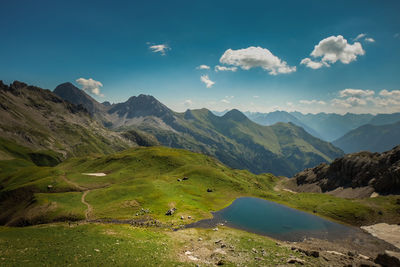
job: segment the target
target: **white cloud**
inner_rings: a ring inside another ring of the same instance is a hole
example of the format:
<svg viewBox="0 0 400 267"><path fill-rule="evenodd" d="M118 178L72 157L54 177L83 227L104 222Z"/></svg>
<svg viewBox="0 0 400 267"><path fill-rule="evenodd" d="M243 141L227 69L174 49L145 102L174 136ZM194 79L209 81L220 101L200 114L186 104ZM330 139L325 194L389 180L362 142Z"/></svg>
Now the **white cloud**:
<svg viewBox="0 0 400 267"><path fill-rule="evenodd" d="M395 38L400 38L400 33L396 33L392 36Z"/></svg>
<svg viewBox="0 0 400 267"><path fill-rule="evenodd" d="M214 82L213 81L209 79L208 75L202 75L200 78L201 82L202 82L207 86L205 87L210 88L216 83Z"/></svg>
<svg viewBox="0 0 400 267"><path fill-rule="evenodd" d="M208 70L211 68L207 65L203 65L205 64L201 65L200 64L197 68L196 66L196 69L203 70Z"/></svg>
<svg viewBox="0 0 400 267"><path fill-rule="evenodd" d="M254 95L253 98L259 98L259 96L258 95Z"/></svg>
<svg viewBox="0 0 400 267"><path fill-rule="evenodd" d="M226 99L222 99L221 102L228 104L230 103L230 101Z"/></svg>
<svg viewBox="0 0 400 267"><path fill-rule="evenodd" d="M103 85L101 82L94 80L91 78L87 79L83 78L80 78L76 80L77 83L81 85L83 90L96 95L99 96L103 97L104 96L100 91L100 87L104 86Z"/></svg>
<svg viewBox="0 0 400 267"><path fill-rule="evenodd" d="M220 59L220 63L240 67L245 70L248 70L252 68L260 67L265 70L270 72L269 74L273 75L289 73L297 71L295 66L292 67L287 65L287 63L271 53L269 50L261 47L254 47L252 46L247 48L235 50L231 49L226 50Z"/></svg>
<svg viewBox="0 0 400 267"><path fill-rule="evenodd" d="M214 69L216 72L221 71L230 71L235 72L237 71L237 67L228 67L224 66L216 65Z"/></svg>
<svg viewBox="0 0 400 267"><path fill-rule="evenodd" d="M364 40L367 42L372 43L376 41L372 38L365 38Z"/></svg>
<svg viewBox="0 0 400 267"><path fill-rule="evenodd" d="M380 91L379 95L385 97L397 98L400 99L400 90L395 90L389 91L385 89L381 91Z"/></svg>
<svg viewBox="0 0 400 267"><path fill-rule="evenodd" d="M350 98L342 99L332 99L331 102L332 105L337 107L352 108L350 107L365 106L367 103L368 102L364 99L363 99L355 97L348 97Z"/></svg>
<svg viewBox="0 0 400 267"><path fill-rule="evenodd" d="M301 61L301 64L305 64L311 68L318 68L323 66L315 63L322 63L325 67L338 61L342 62L344 64L348 64L351 62L356 60L358 55L364 55L365 53L360 42L356 42L353 44L349 44L343 36L339 35L337 36L331 36L320 41L314 48L310 55L314 58L321 58L320 61L321 62L311 61L311 59L306 58Z"/></svg>
<svg viewBox="0 0 400 267"><path fill-rule="evenodd" d="M317 104L322 105L326 105L326 102L321 100L317 100L313 99L314 100L300 100L299 103L307 105Z"/></svg>
<svg viewBox="0 0 400 267"><path fill-rule="evenodd" d="M183 102L183 103L185 107L189 107L193 105L193 101L190 99L188 99Z"/></svg>
<svg viewBox="0 0 400 267"><path fill-rule="evenodd" d="M342 97L349 97L347 96L360 97L358 98L362 97L373 96L375 92L371 90L355 89L345 89L340 91L339 92L339 96Z"/></svg>
<svg viewBox="0 0 400 267"><path fill-rule="evenodd" d="M314 69L318 69L324 66L324 65L329 67L329 65L325 63L313 61L309 58L303 58L305 59L301 60L300 64L306 65L308 67Z"/></svg>
<svg viewBox="0 0 400 267"><path fill-rule="evenodd" d="M159 53L164 56L165 55L167 50L171 50L171 49L168 45L164 44L160 44L158 45L152 45L148 48L153 51L151 52L158 53Z"/></svg>
<svg viewBox="0 0 400 267"><path fill-rule="evenodd" d="M362 33L358 35L357 36L357 37L352 40L356 41L365 37L367 34L363 33Z"/></svg>

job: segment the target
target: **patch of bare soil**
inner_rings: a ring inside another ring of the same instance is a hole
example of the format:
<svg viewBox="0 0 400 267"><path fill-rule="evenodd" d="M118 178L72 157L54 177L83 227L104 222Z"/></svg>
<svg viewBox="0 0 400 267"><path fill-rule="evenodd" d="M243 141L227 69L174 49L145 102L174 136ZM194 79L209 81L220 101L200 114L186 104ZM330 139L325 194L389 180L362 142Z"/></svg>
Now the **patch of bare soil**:
<svg viewBox="0 0 400 267"><path fill-rule="evenodd" d="M379 223L374 225L366 226L362 226L361 228L366 231L372 235L393 245L400 249L400 225L392 225L385 223Z"/></svg>

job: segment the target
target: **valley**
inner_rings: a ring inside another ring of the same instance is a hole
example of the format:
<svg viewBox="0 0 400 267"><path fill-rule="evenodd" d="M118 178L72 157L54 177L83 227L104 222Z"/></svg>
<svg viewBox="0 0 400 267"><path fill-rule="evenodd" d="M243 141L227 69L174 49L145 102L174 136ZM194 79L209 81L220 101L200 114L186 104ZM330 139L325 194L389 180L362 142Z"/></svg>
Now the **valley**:
<svg viewBox="0 0 400 267"><path fill-rule="evenodd" d="M110 263L110 258L118 265L144 265L153 260L155 265L181 266L206 265L238 265L303 264L311 266L321 266L329 263L335 266L351 263L372 263L383 250L398 251L396 247L361 231L339 240L326 240L311 235L297 243L275 239L271 235L263 236L230 227L223 222L207 229L184 227L199 221L212 218L212 213L228 207L232 202L243 197L252 197L271 201L353 227L382 223L399 224L399 207L398 191L364 190L367 194L353 199L333 194L324 194L325 190L299 190L292 184L301 173L291 179L275 176L281 174L289 177L305 168L337 162L344 153L331 144L313 136L291 122L278 122L270 126L262 126L253 122L238 110L232 110L220 117L205 109L175 113L151 96L142 95L130 98L126 103L104 105L99 103L71 84L61 84L55 93L18 82L8 86L3 84L1 94L8 101L4 103L0 148L0 224L0 257L4 266L12 266L22 262L34 266L46 260L48 264L77 265ZM34 235L35 238L20 244L15 240ZM394 163L398 162L397 152L390 152ZM388 174L384 173L375 183L380 184ZM23 132L17 129L24 125L32 125ZM351 245L355 238L365 245ZM39 122L27 119L34 113ZM398 188L398 184L389 184L385 188ZM380 194L376 197L368 197L375 191ZM77 248L72 248L71 243L80 244ZM39 249L38 242L46 243ZM77 132L69 129L82 129Z"/></svg>

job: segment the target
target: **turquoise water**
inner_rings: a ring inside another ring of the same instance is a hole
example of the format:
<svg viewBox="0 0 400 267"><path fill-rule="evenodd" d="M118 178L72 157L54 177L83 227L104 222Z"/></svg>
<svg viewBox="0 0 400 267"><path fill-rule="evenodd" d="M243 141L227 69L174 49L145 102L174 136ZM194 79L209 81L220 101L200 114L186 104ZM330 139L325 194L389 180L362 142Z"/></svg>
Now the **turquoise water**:
<svg viewBox="0 0 400 267"><path fill-rule="evenodd" d="M245 197L237 199L228 207L217 212L213 213L214 219L203 220L186 226L189 227L206 227L204 228L214 227L220 223L223 223L228 226L236 228L286 241L301 241L306 238L311 238L309 237L332 240L339 238L343 238L355 233L358 229L333 222L311 214L294 209L288 207L277 203L257 198Z"/></svg>

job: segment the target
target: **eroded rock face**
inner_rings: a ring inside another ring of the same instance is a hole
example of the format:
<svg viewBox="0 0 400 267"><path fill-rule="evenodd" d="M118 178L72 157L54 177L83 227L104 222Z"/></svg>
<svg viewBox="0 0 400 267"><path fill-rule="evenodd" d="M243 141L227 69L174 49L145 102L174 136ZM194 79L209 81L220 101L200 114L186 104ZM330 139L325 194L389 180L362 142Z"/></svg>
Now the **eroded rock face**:
<svg viewBox="0 0 400 267"><path fill-rule="evenodd" d="M376 257L375 262L375 263L380 264L380 265L385 267L396 266L400 266L400 253L391 251L385 251L385 253L380 254Z"/></svg>
<svg viewBox="0 0 400 267"><path fill-rule="evenodd" d="M355 188L370 187L373 191L383 195L388 194L400 194L400 145L389 151L382 153L361 152L347 155L341 158L334 160L330 165L323 163L316 167L307 169L294 176L294 183L305 188L313 186L314 192L318 187L323 192L327 192L332 191L340 187L347 188Z"/></svg>

